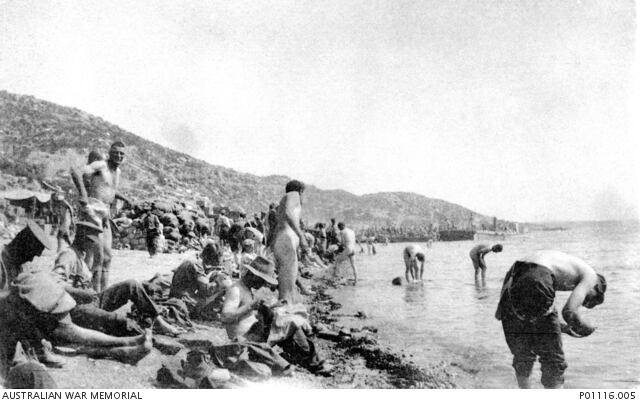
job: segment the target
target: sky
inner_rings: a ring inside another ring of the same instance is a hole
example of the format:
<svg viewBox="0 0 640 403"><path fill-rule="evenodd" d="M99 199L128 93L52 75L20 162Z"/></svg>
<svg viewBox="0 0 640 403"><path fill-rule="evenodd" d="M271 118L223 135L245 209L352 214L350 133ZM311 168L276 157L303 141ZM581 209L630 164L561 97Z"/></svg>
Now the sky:
<svg viewBox="0 0 640 403"><path fill-rule="evenodd" d="M258 175L284 174L324 189L342 189L358 194L386 191L408 191L457 203L483 214L521 221L637 219L640 209L639 119L640 101L635 3L627 0L549 0L521 2L506 0L455 0L198 1L0 1L0 89L30 95L97 115L137 135L218 165Z"/></svg>

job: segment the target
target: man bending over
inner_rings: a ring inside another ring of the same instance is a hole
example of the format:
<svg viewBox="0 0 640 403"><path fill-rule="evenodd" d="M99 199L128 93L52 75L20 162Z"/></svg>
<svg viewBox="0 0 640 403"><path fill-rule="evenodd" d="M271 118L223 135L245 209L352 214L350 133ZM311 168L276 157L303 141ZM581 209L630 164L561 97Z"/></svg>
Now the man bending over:
<svg viewBox="0 0 640 403"><path fill-rule="evenodd" d="M501 252L503 248L501 244L493 245L490 249L487 245L481 244L471 249L469 255L472 261L474 267L475 273L475 281L478 285L478 276L481 272L482 283L482 287L486 286L485 274L487 267L484 258L488 253L492 252L497 253Z"/></svg>
<svg viewBox="0 0 640 403"><path fill-rule="evenodd" d="M405 272L405 277L407 282L410 282L409 277L410 275L412 281L422 281L424 269L425 259L425 253L423 249L417 245L413 244L406 247L403 252L403 257L405 264L406 269ZM420 262L420 266L418 269L418 262Z"/></svg>
<svg viewBox="0 0 640 403"><path fill-rule="evenodd" d="M604 302L604 296L607 285L606 280L584 261L574 256L558 251L545 250L534 253L514 263L505 278L496 317L502 324L506 342L513 355L513 363L519 388L530 388L529 378L534 363L537 357L541 364L542 377L541 381L545 388L559 388L563 386L564 380L563 374L567 367L562 346L561 332L577 337L587 337L597 329L585 322L578 312L581 306L590 309ZM562 310L562 315L567 324L561 323L554 305L556 291L572 291Z"/></svg>

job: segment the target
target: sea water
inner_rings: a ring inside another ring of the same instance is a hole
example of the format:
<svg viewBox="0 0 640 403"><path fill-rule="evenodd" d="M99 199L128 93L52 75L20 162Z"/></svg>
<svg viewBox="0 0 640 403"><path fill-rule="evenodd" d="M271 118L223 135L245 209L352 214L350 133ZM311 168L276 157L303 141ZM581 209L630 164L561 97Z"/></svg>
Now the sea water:
<svg viewBox="0 0 640 403"><path fill-rule="evenodd" d="M379 329L378 336L382 343L404 350L410 359L424 366L440 362L451 363L473 375L474 388L508 388L517 387L511 363L512 357L505 342L500 322L495 319L494 315L504 275L514 261L536 250L553 249L573 254L585 260L606 277L608 285L604 304L590 310L582 309L583 318L598 328L590 337L574 338L563 335L564 350L568 367L565 373L565 388L627 388L640 386L640 224L617 222L575 224L566 231L540 231L493 240L434 243L431 248L421 243L427 254L423 284L405 284L402 254L405 244L377 245L377 255L357 254L356 262L359 270L359 282L356 287L348 286L333 291L335 300L344 306L338 313L347 314L362 311L369 317L363 320L351 319L347 323L357 326L372 325ZM485 288L475 287L473 266L467 253L477 243L505 245L502 253L486 255L487 283ZM556 304L559 311L569 296L569 292L557 292ZM539 388L540 370L537 362L532 377L532 384ZM402 275L403 286L392 286L391 280ZM340 270L342 275L351 276L348 264Z"/></svg>

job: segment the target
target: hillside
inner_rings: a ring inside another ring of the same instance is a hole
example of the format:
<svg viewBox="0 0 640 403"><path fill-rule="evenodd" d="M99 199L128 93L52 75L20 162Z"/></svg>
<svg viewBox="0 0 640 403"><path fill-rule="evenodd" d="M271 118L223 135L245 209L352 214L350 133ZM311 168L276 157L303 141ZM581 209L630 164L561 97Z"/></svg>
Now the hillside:
<svg viewBox="0 0 640 403"><path fill-rule="evenodd" d="M137 199L144 198L150 199L165 198L192 202L207 196L217 206L241 207L248 212L265 211L269 203L278 201L289 178L275 175L262 177L211 164L144 139L100 118L74 108L65 107L31 97L0 91L0 190L13 186L25 186L26 180L47 179L66 189L72 189L68 171L71 166L82 164L91 149L107 151L110 144L118 138L127 145L127 154L123 167L122 192ZM310 185L307 193L304 215L307 222L326 221L331 217L346 221L356 228L374 225L424 225L432 222L442 224L446 222L462 227L467 225L472 212L462 206L412 193L378 193L358 196L342 190L322 190ZM474 213L475 221L489 223L492 219Z"/></svg>

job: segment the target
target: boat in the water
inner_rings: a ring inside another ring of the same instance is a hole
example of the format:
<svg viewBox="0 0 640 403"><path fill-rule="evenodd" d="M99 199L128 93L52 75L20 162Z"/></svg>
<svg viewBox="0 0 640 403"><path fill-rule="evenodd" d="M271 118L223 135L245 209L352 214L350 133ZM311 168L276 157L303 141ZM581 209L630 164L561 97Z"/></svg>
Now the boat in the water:
<svg viewBox="0 0 640 403"><path fill-rule="evenodd" d="M443 242L451 241L474 240L474 236L477 231L471 230L459 230L456 229L452 230L443 230L439 231L439 241L445 241Z"/></svg>

